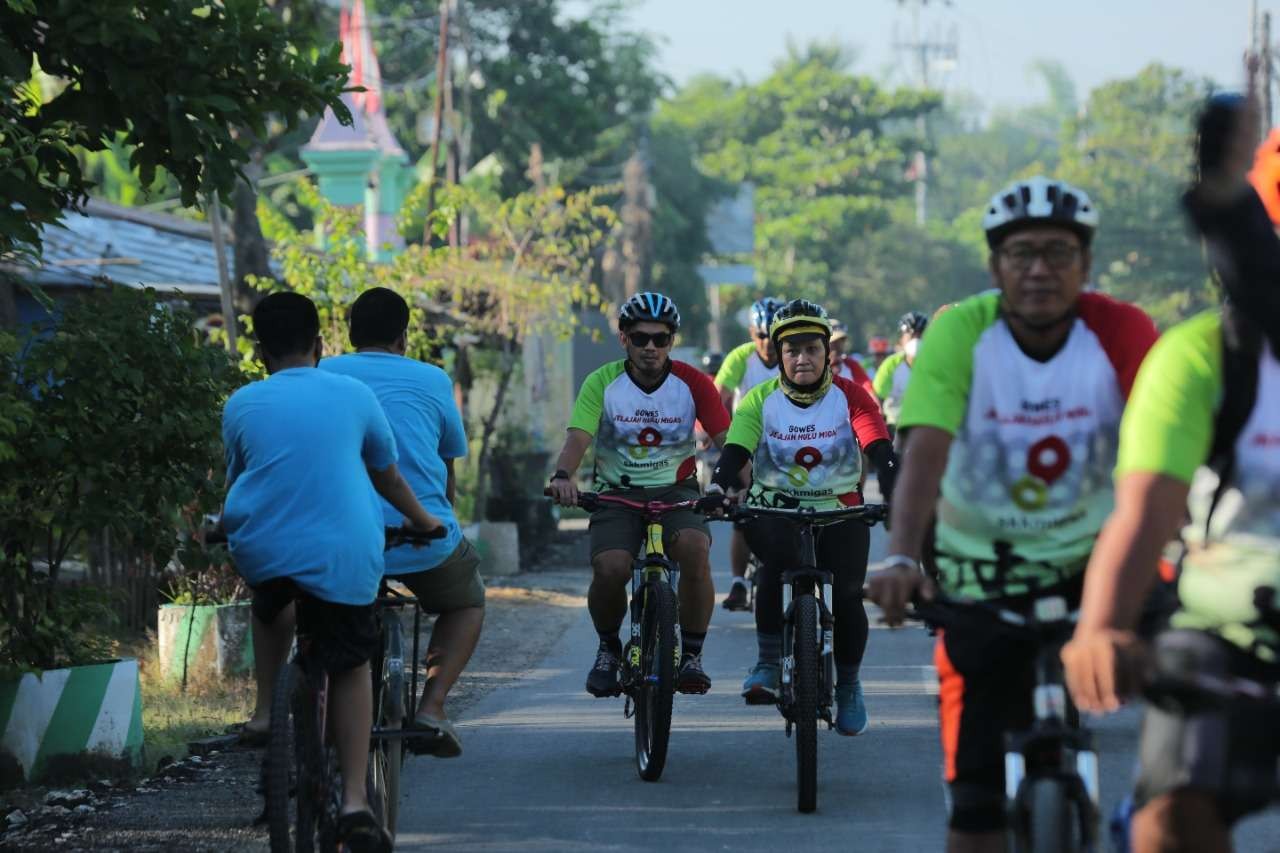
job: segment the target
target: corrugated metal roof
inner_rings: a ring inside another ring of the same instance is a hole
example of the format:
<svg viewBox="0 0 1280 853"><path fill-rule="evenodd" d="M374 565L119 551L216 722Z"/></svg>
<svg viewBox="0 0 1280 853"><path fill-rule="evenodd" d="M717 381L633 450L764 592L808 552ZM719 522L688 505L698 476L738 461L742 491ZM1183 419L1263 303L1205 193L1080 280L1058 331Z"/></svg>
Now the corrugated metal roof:
<svg viewBox="0 0 1280 853"><path fill-rule="evenodd" d="M217 296L219 292L218 272L210 227L206 224L90 199L84 213L68 212L64 218L64 227L49 227L44 230L43 266L27 276L43 287L90 286L103 277L128 286L152 287L159 291L183 293L194 296Z"/></svg>

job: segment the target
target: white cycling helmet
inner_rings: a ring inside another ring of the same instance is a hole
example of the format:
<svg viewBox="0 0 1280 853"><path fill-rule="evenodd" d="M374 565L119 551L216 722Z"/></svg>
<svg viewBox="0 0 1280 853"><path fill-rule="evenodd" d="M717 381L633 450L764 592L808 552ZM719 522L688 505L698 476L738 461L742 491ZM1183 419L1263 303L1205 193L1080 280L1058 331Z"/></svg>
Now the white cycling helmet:
<svg viewBox="0 0 1280 853"><path fill-rule="evenodd" d="M1075 231L1085 246L1089 245L1099 221L1098 211L1085 192L1067 183L1042 176L1036 176L1012 184L991 198L983 219L983 225L989 246L994 249L1011 233L1033 223L1059 225Z"/></svg>

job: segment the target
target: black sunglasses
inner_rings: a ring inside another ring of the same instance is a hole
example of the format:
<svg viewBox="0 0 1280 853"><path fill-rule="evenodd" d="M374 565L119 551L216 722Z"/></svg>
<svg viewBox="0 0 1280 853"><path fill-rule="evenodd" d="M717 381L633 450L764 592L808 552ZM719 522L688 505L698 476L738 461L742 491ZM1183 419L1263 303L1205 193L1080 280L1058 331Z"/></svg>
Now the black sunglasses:
<svg viewBox="0 0 1280 853"><path fill-rule="evenodd" d="M768 332L762 332L764 331L756 333L755 337L760 340L766 340L770 337Z"/></svg>
<svg viewBox="0 0 1280 853"><path fill-rule="evenodd" d="M668 346L671 342L674 336L670 332L648 333L635 331L628 333L628 338L633 346L640 348L644 348L652 341L656 348L662 349Z"/></svg>

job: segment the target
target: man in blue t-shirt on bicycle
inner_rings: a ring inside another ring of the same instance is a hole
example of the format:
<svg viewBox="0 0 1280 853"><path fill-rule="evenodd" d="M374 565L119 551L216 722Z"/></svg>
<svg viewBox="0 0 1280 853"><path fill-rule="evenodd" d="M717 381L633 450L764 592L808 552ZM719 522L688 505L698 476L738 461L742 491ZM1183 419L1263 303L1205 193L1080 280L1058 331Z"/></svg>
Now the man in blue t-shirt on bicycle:
<svg viewBox="0 0 1280 853"><path fill-rule="evenodd" d="M272 687L289 654L296 622L299 633L311 637L312 653L330 676L332 731L344 783L338 835L354 851L390 851L391 840L370 811L365 788L369 735L373 719L371 680L368 662L378 643L373 604L383 572L384 518L374 490L397 508L415 528L428 532L443 526L441 520L422 507L398 469L395 438L374 393L356 380L314 369L323 350L315 304L297 293L268 294L253 311L254 330L270 378L241 387L227 402L222 416L228 491L222 516L233 560L253 591L253 637L259 704L249 728L265 729L269 724Z"/></svg>
<svg viewBox="0 0 1280 853"><path fill-rule="evenodd" d="M454 460L467 455L467 439L449 376L440 368L406 357L410 308L402 297L388 288L374 287L361 294L350 309L350 339L358 352L322 360L320 369L357 379L373 390L385 412L399 449L401 471L421 504L443 521L448 535L426 547L402 546L385 553L385 574L409 587L425 611L438 614L427 650L427 680L414 720L415 726L433 734L432 755L451 758L461 753L460 737L445 713L445 699L475 650L483 624L485 592L478 570L479 554L462 534L453 509L455 489ZM384 518L389 525L398 524L398 510L383 501Z"/></svg>

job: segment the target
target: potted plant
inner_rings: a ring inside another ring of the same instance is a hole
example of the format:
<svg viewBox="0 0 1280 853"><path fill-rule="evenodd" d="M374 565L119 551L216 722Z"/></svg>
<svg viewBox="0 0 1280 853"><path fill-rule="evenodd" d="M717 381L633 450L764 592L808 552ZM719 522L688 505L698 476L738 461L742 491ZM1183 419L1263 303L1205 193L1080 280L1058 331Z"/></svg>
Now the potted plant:
<svg viewBox="0 0 1280 853"><path fill-rule="evenodd" d="M190 678L205 677L221 678L252 674L254 661L251 631L251 612L247 586L229 562L225 546L216 546L206 553L197 542L190 540L174 563L175 569L164 593L167 602L160 606L157 616L158 657L160 669L169 680L181 682L184 688Z"/></svg>
<svg viewBox="0 0 1280 853"><path fill-rule="evenodd" d="M220 407L239 376L225 354L200 342L188 314L161 303L154 291L108 286L65 302L21 344L11 335L0 336L0 370L13 381L0 384L0 771L0 782L41 778L67 762L88 761L96 771L106 762L135 767L142 757L141 700L136 660L114 658L116 613L130 609L126 596L153 595L159 568L168 564L178 544L175 525L185 512L201 514L215 508L221 489L212 472L221 471ZM87 536L104 531L132 560L129 586L111 590L69 569L87 549Z"/></svg>

